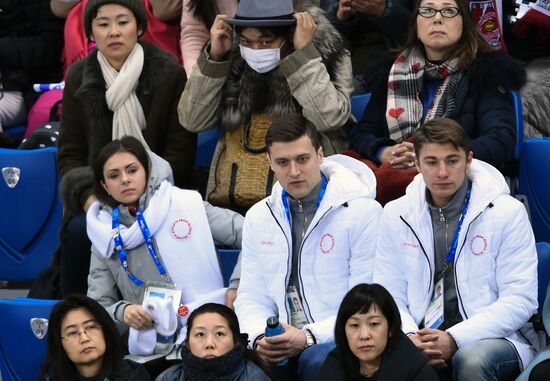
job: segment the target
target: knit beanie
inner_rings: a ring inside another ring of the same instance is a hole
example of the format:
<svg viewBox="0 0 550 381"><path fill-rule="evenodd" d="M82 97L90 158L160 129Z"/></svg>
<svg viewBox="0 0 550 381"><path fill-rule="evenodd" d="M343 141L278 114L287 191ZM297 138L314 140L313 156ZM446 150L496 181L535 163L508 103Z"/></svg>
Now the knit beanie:
<svg viewBox="0 0 550 381"><path fill-rule="evenodd" d="M137 21L138 29L141 28L143 33L146 31L148 23L147 14L141 0L88 0L84 14L84 26L86 35L89 40L92 30L92 20L98 9L100 7L107 4L117 4L126 7L132 11Z"/></svg>

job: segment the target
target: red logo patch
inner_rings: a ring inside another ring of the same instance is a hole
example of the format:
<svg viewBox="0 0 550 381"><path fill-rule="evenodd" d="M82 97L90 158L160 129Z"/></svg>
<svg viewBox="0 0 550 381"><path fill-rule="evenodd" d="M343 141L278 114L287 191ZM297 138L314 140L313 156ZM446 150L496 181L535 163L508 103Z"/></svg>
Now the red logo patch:
<svg viewBox="0 0 550 381"><path fill-rule="evenodd" d="M411 242L402 242L402 246L405 247L412 248L416 249L420 247L419 245Z"/></svg>
<svg viewBox="0 0 550 381"><path fill-rule="evenodd" d="M189 238L192 233L192 226L190 222L185 219L176 219L172 224L170 230L171 234L177 239L180 240L184 240L188 238Z"/></svg>
<svg viewBox="0 0 550 381"><path fill-rule="evenodd" d="M475 235L470 242L470 249L472 253L476 256L480 256L484 254L488 246L488 244L487 240L484 236L480 235Z"/></svg>
<svg viewBox="0 0 550 381"><path fill-rule="evenodd" d="M320 243L320 249L322 253L326 254L330 253L333 249L335 244L335 240L333 236L329 233L325 233L321 238Z"/></svg>
<svg viewBox="0 0 550 381"><path fill-rule="evenodd" d="M180 317L184 317L188 315L189 311L188 307L186 305L182 305L178 308L178 312L177 312Z"/></svg>

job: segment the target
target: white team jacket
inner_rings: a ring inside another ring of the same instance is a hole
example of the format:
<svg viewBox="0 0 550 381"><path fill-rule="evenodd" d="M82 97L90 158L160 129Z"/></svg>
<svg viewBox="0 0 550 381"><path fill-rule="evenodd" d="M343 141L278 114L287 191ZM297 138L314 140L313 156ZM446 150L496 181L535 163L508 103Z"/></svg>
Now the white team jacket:
<svg viewBox="0 0 550 381"><path fill-rule="evenodd" d="M324 159L320 170L329 179L325 195L305 235L300 252L297 274L302 292L302 304L309 323L304 328L312 332L319 344L332 339L335 319L341 300L350 288L359 283L371 281L379 220L382 212L381 206L375 201L376 182L373 172L365 165L349 156L335 155ZM243 230L241 279L235 306L242 331L248 333L252 343L265 329L266 320L269 316L278 315L279 320L290 323L289 307L284 294L289 280L292 255L292 237L290 225L286 217L281 197L282 187L276 183L270 196L254 205L247 213Z"/></svg>
<svg viewBox="0 0 550 381"><path fill-rule="evenodd" d="M524 364L532 360L534 349L529 343L537 343L536 336L528 320L537 311L537 256L534 238L525 208L521 203L509 195L509 190L501 173L489 164L474 159L467 175L472 182L471 200L459 237L454 269L459 308L463 321L447 330L461 347L482 339L505 338L514 344ZM434 251L432 223L425 197L426 186L420 173L407 188L406 195L387 204L384 210L375 260L374 281L385 286L394 297L401 312L404 333L416 332L425 315L434 284Z"/></svg>

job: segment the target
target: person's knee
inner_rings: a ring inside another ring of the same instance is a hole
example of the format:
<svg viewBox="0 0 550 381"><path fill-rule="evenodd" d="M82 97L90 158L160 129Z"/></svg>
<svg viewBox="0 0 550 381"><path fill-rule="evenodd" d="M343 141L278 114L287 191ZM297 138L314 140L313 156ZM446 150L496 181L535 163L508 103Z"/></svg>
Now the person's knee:
<svg viewBox="0 0 550 381"><path fill-rule="evenodd" d="M485 340L460 348L452 358L453 380L459 381L474 380L487 380L508 379L517 373L518 368L518 359L514 348L505 340Z"/></svg>
<svg viewBox="0 0 550 381"><path fill-rule="evenodd" d="M298 366L300 377L303 381L310 380L316 380L320 369L326 359L328 354L335 346L335 342L330 342L328 343L315 345L308 348L299 356Z"/></svg>

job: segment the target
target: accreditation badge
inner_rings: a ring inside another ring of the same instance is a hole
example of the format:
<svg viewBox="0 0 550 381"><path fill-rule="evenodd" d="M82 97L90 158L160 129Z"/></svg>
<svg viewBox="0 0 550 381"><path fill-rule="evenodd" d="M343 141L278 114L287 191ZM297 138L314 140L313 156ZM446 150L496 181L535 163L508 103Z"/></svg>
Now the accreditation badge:
<svg viewBox="0 0 550 381"><path fill-rule="evenodd" d="M424 318L424 326L427 328L436 329L441 326L444 320L444 277L441 277L439 281L435 283L430 302Z"/></svg>
<svg viewBox="0 0 550 381"><path fill-rule="evenodd" d="M300 329L308 323L302 304L300 300L299 295L295 286L289 286L286 295L290 310L291 324L294 327Z"/></svg>
<svg viewBox="0 0 550 381"><path fill-rule="evenodd" d="M178 311L181 304L182 297L182 293L181 289L177 289L173 284L166 282L147 282L144 295L144 302L154 298L166 299L171 300L174 308L174 311Z"/></svg>

